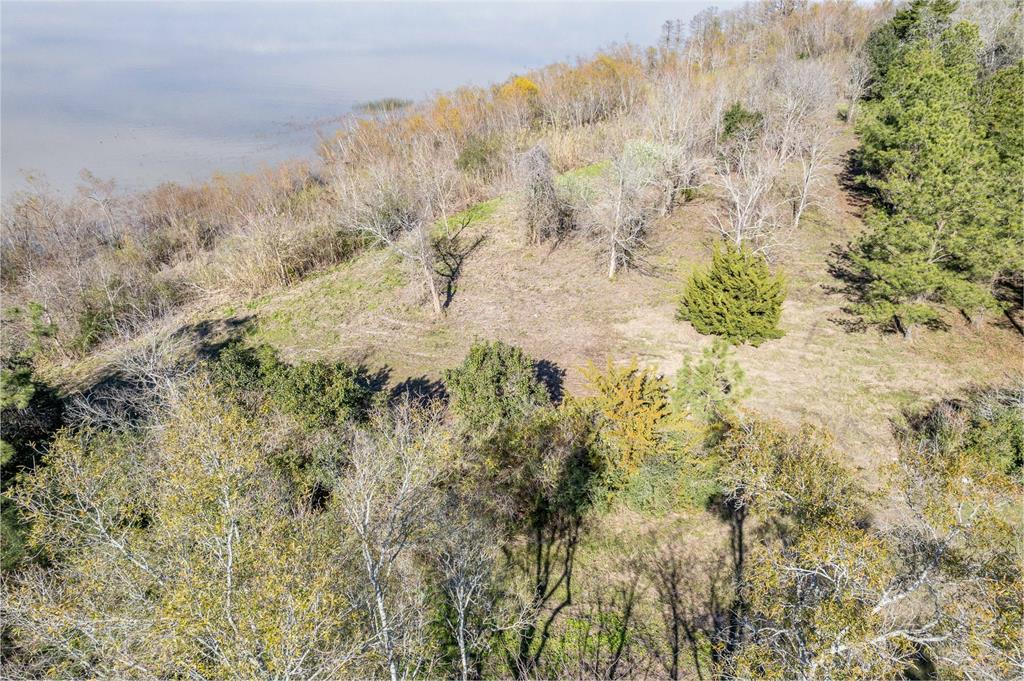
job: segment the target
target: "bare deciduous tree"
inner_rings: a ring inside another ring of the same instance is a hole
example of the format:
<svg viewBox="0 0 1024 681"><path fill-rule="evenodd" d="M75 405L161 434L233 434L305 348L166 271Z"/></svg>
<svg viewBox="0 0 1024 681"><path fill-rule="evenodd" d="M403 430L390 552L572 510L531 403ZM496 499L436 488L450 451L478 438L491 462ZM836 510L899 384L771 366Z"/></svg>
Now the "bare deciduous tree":
<svg viewBox="0 0 1024 681"><path fill-rule="evenodd" d="M642 121L642 128L658 143L662 157L660 182L664 196L661 214L670 214L682 195L699 187L702 183L706 164L701 153L713 143L713 125L708 125L707 117L711 106L706 93L689 80L674 74L667 74L662 78L657 87L651 94Z"/></svg>
<svg viewBox="0 0 1024 681"><path fill-rule="evenodd" d="M422 193L416 192L407 174L387 165L377 165L363 183L350 185L348 198L352 206L351 226L413 264L419 270L430 299L435 315L442 315L442 306L435 263L436 253L431 228L431 210Z"/></svg>
<svg viewBox="0 0 1024 681"><path fill-rule="evenodd" d="M866 57L861 53L856 53L847 58L846 69L846 76L843 90L848 103L845 119L847 123L856 124L860 101L866 95L870 81L870 67Z"/></svg>
<svg viewBox="0 0 1024 681"><path fill-rule="evenodd" d="M764 111L766 120L765 131L770 143L775 148L782 163L788 163L799 151L798 142L805 127L812 121L830 119L836 115L837 87L835 70L822 60L786 59L776 63L756 89L755 107Z"/></svg>
<svg viewBox="0 0 1024 681"><path fill-rule="evenodd" d="M549 156L542 146L536 145L518 157L516 164L515 178L517 184L514 194L518 215L524 223L527 244L536 245L547 239L560 236L563 231L567 217L565 208L557 190Z"/></svg>
<svg viewBox="0 0 1024 681"><path fill-rule="evenodd" d="M636 263L642 250L646 245L646 237L651 222L657 215L661 204L658 188L659 166L662 162L660 151L655 145L641 140L625 143L612 159L603 179L599 192L580 192L577 199L583 203L575 212L583 218L585 231L590 235L607 260L608 278L612 279L621 267Z"/></svg>
<svg viewBox="0 0 1024 681"><path fill-rule="evenodd" d="M797 178L791 200L793 209L791 228L795 230L799 225L805 211L816 203L817 191L832 159L831 144L835 136L833 129L819 120L810 121L801 131L797 143L796 155L799 164Z"/></svg>
<svg viewBox="0 0 1024 681"><path fill-rule="evenodd" d="M983 49L981 54L983 67L990 72L1019 60L1024 56L1024 8L1018 0L965 0L960 3L956 13L958 17L972 22L977 25Z"/></svg>
<svg viewBox="0 0 1024 681"><path fill-rule="evenodd" d="M107 433L90 427L58 435L51 449L52 462L17 489L16 502L36 529L29 542L61 560L5 575L2 615L5 623L5 674L27 677L211 677L238 674L261 677L331 679L347 673L368 642L351 624L353 613L343 594L349 567L326 541L328 516L296 510L278 471L273 470L256 423L197 380L182 386L182 398L136 432ZM10 647L33 652L11 662Z"/></svg>
<svg viewBox="0 0 1024 681"><path fill-rule="evenodd" d="M354 534L365 587L356 599L363 602L368 623L374 635L374 644L392 681L409 677L427 662L417 654L418 642L424 633L424 610L418 603L417 573L409 565L414 548L426 539L435 514L436 502L434 485L442 472L437 450L442 433L438 416L419 412L407 400L392 412L378 414L372 429L353 428L349 441L349 464L338 483L336 499L341 516Z"/></svg>
<svg viewBox="0 0 1024 681"><path fill-rule="evenodd" d="M139 422L156 418L159 411L177 404L181 397L182 387L194 370L195 362L187 362L186 342L178 337L157 332L125 349L120 357L115 360L116 379L85 394L77 393L68 397L65 418L80 427L104 428L116 432L130 432Z"/></svg>
<svg viewBox="0 0 1024 681"><path fill-rule="evenodd" d="M439 137L434 140L412 146L409 155L409 163L411 167L411 176L406 180L412 182L412 189L424 206L428 218L442 223L447 237L451 236L450 218L454 207L465 193L461 187L461 176L455 165L456 155L455 148L449 141Z"/></svg>
<svg viewBox="0 0 1024 681"><path fill-rule="evenodd" d="M494 530L477 514L479 510L466 508L464 502L452 501L446 511L432 552L441 576L441 588L451 609L444 616L444 622L455 641L459 655L459 670L462 681L480 676L480 665L484 656L490 649L495 638L507 631L516 631L524 626L528 618L525 604L517 604L516 600L507 598L500 580L504 576L498 569L501 559L502 545L495 540Z"/></svg>
<svg viewBox="0 0 1024 681"><path fill-rule="evenodd" d="M777 196L775 190L783 165L778 153L764 136L753 133L746 133L732 144L719 158L714 183L723 194L724 215L714 212L713 218L723 236L737 245L748 243L755 245L755 250L763 250L774 245L779 224L778 209L787 202Z"/></svg>
<svg viewBox="0 0 1024 681"><path fill-rule="evenodd" d="M724 214L715 213L713 219L723 235L737 245L747 243L755 251L770 254L785 244L809 207L813 205L821 177L831 161L831 141L833 137L829 120L834 115L836 100L835 72L828 64L811 60L783 60L776 64L755 89L754 106L759 113L758 122L735 132L721 147L716 166L717 174L714 183L721 192Z"/></svg>

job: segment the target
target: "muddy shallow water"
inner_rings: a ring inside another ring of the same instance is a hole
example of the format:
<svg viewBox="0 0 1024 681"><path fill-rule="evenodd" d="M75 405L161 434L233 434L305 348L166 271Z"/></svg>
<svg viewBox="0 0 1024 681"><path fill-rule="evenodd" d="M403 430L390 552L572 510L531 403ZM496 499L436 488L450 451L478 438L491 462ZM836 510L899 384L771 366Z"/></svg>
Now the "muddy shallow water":
<svg viewBox="0 0 1024 681"><path fill-rule="evenodd" d="M170 180L204 179L216 171L233 172L296 157L313 157L318 132L330 132L355 103L385 97L415 98L463 84L489 84L516 72L598 49L613 42L654 43L665 18L688 18L712 2L470 3L137 2L4 3L2 9L2 189L5 197L23 186L26 172L44 176L57 191L72 190L83 167L124 187L139 188Z"/></svg>

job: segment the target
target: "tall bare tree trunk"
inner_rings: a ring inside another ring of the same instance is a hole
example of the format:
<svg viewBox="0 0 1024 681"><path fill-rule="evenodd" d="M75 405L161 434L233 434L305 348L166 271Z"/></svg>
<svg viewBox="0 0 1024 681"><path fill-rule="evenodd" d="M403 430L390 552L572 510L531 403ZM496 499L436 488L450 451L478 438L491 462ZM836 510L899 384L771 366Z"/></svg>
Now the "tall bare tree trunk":
<svg viewBox="0 0 1024 681"><path fill-rule="evenodd" d="M441 316L443 311L434 275L428 263L423 262L423 270L430 294L435 316Z"/></svg>
<svg viewBox="0 0 1024 681"><path fill-rule="evenodd" d="M464 610L460 605L458 617L459 619L457 641L459 650L461 667L461 681L468 681L469 673L467 646L465 638L465 628L466 626Z"/></svg>

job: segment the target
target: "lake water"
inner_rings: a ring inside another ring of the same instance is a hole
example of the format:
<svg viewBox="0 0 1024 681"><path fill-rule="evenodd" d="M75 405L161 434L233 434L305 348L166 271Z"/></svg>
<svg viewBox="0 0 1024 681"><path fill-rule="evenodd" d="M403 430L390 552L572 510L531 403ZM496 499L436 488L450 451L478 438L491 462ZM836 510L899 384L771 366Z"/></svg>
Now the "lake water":
<svg viewBox="0 0 1024 681"><path fill-rule="evenodd" d="M0 90L0 161L4 197L25 185L25 173L42 176L58 191L72 190L83 167L126 188L141 188L168 180L203 180L216 171L248 170L287 159L314 156L318 131L329 134L355 103L385 97L416 98L464 84L488 85L519 71L588 53L614 42L655 43L664 19L687 19L711 2L488 3L124 2L3 2L0 6Z"/></svg>

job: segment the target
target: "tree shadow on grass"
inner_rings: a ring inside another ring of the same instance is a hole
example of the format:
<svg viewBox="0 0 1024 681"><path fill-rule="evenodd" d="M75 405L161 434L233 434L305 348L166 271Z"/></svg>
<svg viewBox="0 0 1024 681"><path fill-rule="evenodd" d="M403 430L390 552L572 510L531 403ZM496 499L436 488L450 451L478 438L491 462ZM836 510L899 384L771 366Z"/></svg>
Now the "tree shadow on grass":
<svg viewBox="0 0 1024 681"><path fill-rule="evenodd" d="M541 421L534 427L528 426L524 438L516 441L517 456L525 453L525 459L534 462L523 471L528 473L510 488L506 481L495 491L497 496L510 494L514 500L511 505L519 508L521 521L518 530L524 542L524 549L515 560L529 580L532 594L530 612L534 614L515 635L506 651L506 661L515 678L531 678L539 675L545 650L553 635L555 622L563 611L573 605L573 579L575 575L576 557L586 516L592 502L594 486L599 482L599 471L593 464L593 454L579 438L562 430L557 422ZM553 486L547 477L536 473L547 466L557 467L557 476ZM510 445L498 438L493 445L499 449Z"/></svg>
<svg viewBox="0 0 1024 681"><path fill-rule="evenodd" d="M536 362L536 373L537 377L547 390L553 403L560 404L564 397L564 379L566 371L550 360L542 359Z"/></svg>
<svg viewBox="0 0 1024 681"><path fill-rule="evenodd" d="M432 379L424 375L416 377L409 377L392 387L387 398L390 405L407 397L411 402L421 405L447 400L447 394L443 382L438 379Z"/></svg>
<svg viewBox="0 0 1024 681"><path fill-rule="evenodd" d="M215 360L223 349L245 335L254 321L254 315L233 316L226 319L208 319L185 325L174 331L170 337L172 341L181 342L192 349L193 359L203 361Z"/></svg>
<svg viewBox="0 0 1024 681"><path fill-rule="evenodd" d="M833 246L828 259L828 272L834 278L835 284L823 284L822 289L829 294L844 296L849 303L839 309L845 316L830 317L828 320L848 333L864 333L869 325L857 307L869 302L868 297L869 287L873 279L855 266L856 245L851 243ZM933 331L945 331L950 328L948 323L938 317L921 324L927 329ZM903 331L894 316L890 322L880 325L881 330L886 333L899 334Z"/></svg>
<svg viewBox="0 0 1024 681"><path fill-rule="evenodd" d="M377 394L386 388L390 380L392 370L388 365L384 365L374 370L370 370L366 365L360 365L355 368L357 382L368 390L371 394Z"/></svg>
<svg viewBox="0 0 1024 681"><path fill-rule="evenodd" d="M1003 318L995 322L996 327L1015 330L1019 334L1024 336L1024 289L1024 276L1018 276L1002 278L996 285L995 294L998 301L1004 305Z"/></svg>
<svg viewBox="0 0 1024 681"><path fill-rule="evenodd" d="M468 241L463 238L463 232L472 223L472 218L468 217L462 220L457 230L449 236L442 237L436 241L434 245L439 264L436 269L437 273L441 278L444 288L444 300L442 306L445 310L450 306L456 293L458 281L466 258L486 240L486 234L480 234L474 239Z"/></svg>
<svg viewBox="0 0 1024 681"><path fill-rule="evenodd" d="M863 178L868 174L859 156L859 149L855 148L847 151L842 160L841 169L837 176L839 185L849 198L849 202L857 209L859 216L879 198L876 191L867 186Z"/></svg>
<svg viewBox="0 0 1024 681"><path fill-rule="evenodd" d="M222 350L242 337L253 321L252 314L224 319L208 319L184 325L170 333L165 344L161 341L141 345L128 351L121 360L110 364L93 376L89 385L65 397L69 423L92 423L97 426L118 429L130 428L142 421L158 401L158 384L167 377L190 374L199 363L215 360Z"/></svg>
<svg viewBox="0 0 1024 681"><path fill-rule="evenodd" d="M833 245L828 257L827 270L836 283L822 285L823 290L828 294L844 296L849 303L840 308L845 317L830 317L828 321L838 326L848 333L864 333L868 326L856 310L856 305L864 303L871 278L856 267L853 259L857 246L851 242ZM856 149L851 149L843 157L841 170L837 177L840 186L849 198L851 204L856 207L859 218L877 199L877 193L866 186L864 179L866 171Z"/></svg>
<svg viewBox="0 0 1024 681"><path fill-rule="evenodd" d="M845 316L830 317L828 321L838 326L848 333L864 333L867 329L867 323L857 314L855 306L865 301L867 289L871 279L855 268L852 258L855 246L851 243L833 246L828 257L827 270L835 282L830 284L822 284L822 288L827 294L844 296L849 303L839 309Z"/></svg>
<svg viewBox="0 0 1024 681"><path fill-rule="evenodd" d="M747 603L743 597L742 586L744 582L749 540L747 526L749 508L724 494L716 494L708 501L708 509L729 525L729 561L734 593L734 599L723 611L717 624L716 637L724 642L723 654L727 656L733 653L742 641L742 625L747 609Z"/></svg>

